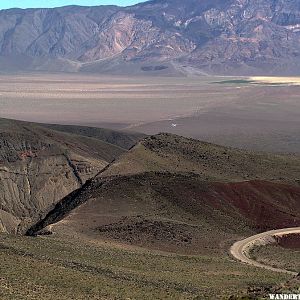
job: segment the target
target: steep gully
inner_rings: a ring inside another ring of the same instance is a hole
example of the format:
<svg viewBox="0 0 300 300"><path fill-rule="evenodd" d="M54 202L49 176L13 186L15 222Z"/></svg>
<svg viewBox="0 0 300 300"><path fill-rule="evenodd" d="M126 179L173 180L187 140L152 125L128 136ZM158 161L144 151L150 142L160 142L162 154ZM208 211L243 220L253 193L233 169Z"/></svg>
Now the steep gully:
<svg viewBox="0 0 300 300"><path fill-rule="evenodd" d="M74 209L84 203L89 199L89 192L92 188L95 183L95 179L101 174L107 170L115 161L115 159L92 178L88 180L77 189L72 192L66 196L60 201L50 210L46 216L32 226L26 231L25 235L30 236L36 236L43 229L49 225L56 223L62 220L66 216ZM111 178L101 179L103 185L108 182L112 179Z"/></svg>

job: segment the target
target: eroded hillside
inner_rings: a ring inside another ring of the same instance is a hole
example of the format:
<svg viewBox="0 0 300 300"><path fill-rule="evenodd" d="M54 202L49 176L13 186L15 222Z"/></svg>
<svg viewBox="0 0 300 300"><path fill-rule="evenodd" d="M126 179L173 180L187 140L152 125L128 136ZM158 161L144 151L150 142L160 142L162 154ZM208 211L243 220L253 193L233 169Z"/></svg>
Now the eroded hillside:
<svg viewBox="0 0 300 300"><path fill-rule="evenodd" d="M300 189L297 177L299 173L299 156L248 152L219 146L168 134L160 134L144 139L105 167L98 175L80 184L76 183L78 188L67 194L43 214L26 232L28 236L1 235L2 279L0 283L0 294L3 299L18 296L30 299L42 294L51 299L87 299L134 297L138 299L238 299L240 295L264 295L280 286L293 288L298 281L294 279L284 284L278 285L290 279L287 274L281 274L241 264L228 256L228 250L234 241L264 230L300 225ZM100 147L78 143L78 148L67 139L74 134L56 133L63 136L58 149L67 143L78 156L83 149L85 154L85 164L90 161L90 155L96 159L94 149ZM37 155L29 158L37 163L45 153L37 149ZM44 133L50 130L37 127L32 131L40 130ZM63 156L58 152L52 152L55 158ZM7 220L8 216L4 213L1 220ZM57 143L59 137L51 131ZM75 161L68 151L70 161ZM72 184L76 178L70 175ZM17 288L22 284L26 289ZM12 225L15 220L10 218Z"/></svg>
<svg viewBox="0 0 300 300"><path fill-rule="evenodd" d="M55 203L71 192L79 188L89 179L93 177L115 158L126 151L125 149L98 139L46 129L36 124L0 119L0 126L0 200L0 230L6 232L21 232L34 222L38 221Z"/></svg>
<svg viewBox="0 0 300 300"><path fill-rule="evenodd" d="M126 73L130 70L141 73L160 74L173 73L190 74L222 73L251 74L255 73L282 74L299 74L299 36L300 10L298 1L272 0L221 0L190 0L186 1L155 0L124 8L115 6L83 7L73 6L51 9L18 9L4 10L0 12L0 62L2 69L11 69L66 71L111 72Z"/></svg>
<svg viewBox="0 0 300 300"><path fill-rule="evenodd" d="M219 146L168 134L160 134L155 136L145 138L128 152L122 155L95 178L78 191L67 196L45 218L30 229L26 234L33 235L49 225L48 229L69 235L75 234L99 240L112 240L116 242L175 252L192 253L205 252L209 248L214 252L224 251L224 245L222 241L231 240L250 233L269 229L300 225L300 186L297 178L300 168L300 160L298 156L268 154L243 151Z"/></svg>

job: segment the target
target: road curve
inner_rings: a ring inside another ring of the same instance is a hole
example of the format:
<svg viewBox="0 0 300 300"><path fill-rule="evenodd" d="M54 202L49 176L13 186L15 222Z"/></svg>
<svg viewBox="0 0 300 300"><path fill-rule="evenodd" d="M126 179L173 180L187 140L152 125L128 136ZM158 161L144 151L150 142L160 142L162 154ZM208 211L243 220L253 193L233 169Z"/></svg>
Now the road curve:
<svg viewBox="0 0 300 300"><path fill-rule="evenodd" d="M279 268L275 268L271 266L265 265L253 260L249 256L249 252L254 246L265 245L275 243L275 239L274 236L280 236L290 234L300 233L300 227L296 227L294 228L288 228L269 231L258 234L237 242L233 244L230 250L231 255L238 260L244 263L254 266L266 269L271 271L284 273L292 275L298 275L298 273Z"/></svg>

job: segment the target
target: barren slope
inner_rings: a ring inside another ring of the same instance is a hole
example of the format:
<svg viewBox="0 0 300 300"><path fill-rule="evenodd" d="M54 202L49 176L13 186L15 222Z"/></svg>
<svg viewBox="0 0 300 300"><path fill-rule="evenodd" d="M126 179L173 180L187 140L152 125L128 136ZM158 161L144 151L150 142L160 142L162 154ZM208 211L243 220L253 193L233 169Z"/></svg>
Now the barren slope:
<svg viewBox="0 0 300 300"><path fill-rule="evenodd" d="M103 128L99 129L99 128L83 126L62 125L56 124L40 124L41 126L49 128L58 131L75 134L92 138L98 139L107 143L109 143L125 149L129 149L145 136L145 134L132 132L128 133L124 131L121 132Z"/></svg>
<svg viewBox="0 0 300 300"><path fill-rule="evenodd" d="M282 0L253 0L249 1L229 0L190 0L186 1L170 0L155 0L124 8L113 6L86 7L72 6L50 9L13 9L0 11L0 64L2 70L36 70L102 72L157 74L204 74L208 73L229 74L299 74L299 38L300 8L297 0L288 1Z"/></svg>
<svg viewBox="0 0 300 300"><path fill-rule="evenodd" d="M127 150L105 142L99 139L60 132L44 128L35 124L10 120L0 119L0 225L1 231L10 232L21 231L30 224L37 221L58 201L66 195L83 185L86 180L94 176L115 158Z"/></svg>
<svg viewBox="0 0 300 300"><path fill-rule="evenodd" d="M161 134L156 136L146 138L127 153L124 154L95 179L74 193L63 199L45 219L29 230L27 234L34 234L48 225L60 221L51 228L55 231L69 235L73 234L100 240L112 240L116 242L182 253L203 253L224 251L226 241L258 231L289 226L300 226L300 186L295 178L299 173L300 161L298 156L271 155L260 153L253 153L218 146L167 134Z"/></svg>
<svg viewBox="0 0 300 300"><path fill-rule="evenodd" d="M215 181L224 181L265 180L290 183L295 185L299 185L300 175L300 160L298 155L285 155L254 152L225 147L192 139L181 137L176 135L163 133L146 138L135 146L132 150L122 156L108 169L100 176L107 176L123 174L131 174L152 171L166 171L174 173L181 172L190 172L202 175Z"/></svg>

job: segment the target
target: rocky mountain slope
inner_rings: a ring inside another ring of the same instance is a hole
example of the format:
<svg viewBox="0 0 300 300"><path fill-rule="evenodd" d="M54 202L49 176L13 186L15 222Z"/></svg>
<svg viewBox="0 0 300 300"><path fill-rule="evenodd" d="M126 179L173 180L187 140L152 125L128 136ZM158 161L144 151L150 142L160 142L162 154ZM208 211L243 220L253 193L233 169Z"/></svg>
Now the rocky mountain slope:
<svg viewBox="0 0 300 300"><path fill-rule="evenodd" d="M130 7L123 8L114 6L86 7L71 6L53 9L14 9L0 11L0 64L2 70L16 70L20 69L107 72L134 72L156 74L164 74L167 70L183 74L191 73L246 74L299 74L300 7L298 0L189 0L185 1L173 0L153 0Z"/></svg>
<svg viewBox="0 0 300 300"><path fill-rule="evenodd" d="M20 232L31 224L37 221L62 198L74 190L80 187L89 179L93 177L115 158L126 151L126 149L97 138L56 131L31 123L0 119L0 232ZM135 136L109 131L113 134L123 137L124 141L133 140Z"/></svg>
<svg viewBox="0 0 300 300"><path fill-rule="evenodd" d="M3 212L0 216L2 224L13 233L17 230L30 236L0 234L0 255L3 262L0 294L3 299L45 297L52 299L88 299L133 297L139 299L241 299L235 296L246 294L265 295L280 283L291 279L285 274L279 274L241 264L228 256L228 249L235 241L268 229L300 225L300 187L299 182L300 158L295 155L280 155L242 151L169 134L161 134L143 139L128 151L97 139L104 135L89 128L74 129L54 126L63 131L57 131L34 124L4 120L0 122L3 133L12 135L10 139L6 138L0 152L6 168L10 170L10 176L1 170L1 185L11 185L4 193L1 189ZM293 279L281 287L296 288L298 281ZM31 197L27 193L29 181L31 188ZM69 132L86 133L81 136ZM109 164L113 157L118 157ZM125 137L121 140L131 140Z"/></svg>
<svg viewBox="0 0 300 300"><path fill-rule="evenodd" d="M129 149L134 146L135 146L137 142L146 136L145 134L131 131L130 133L125 131L119 131L103 128L98 128L85 126L73 125L46 124L38 124L41 126L55 130L87 137L94 138L98 139L107 143L112 144L125 149Z"/></svg>
<svg viewBox="0 0 300 300"><path fill-rule="evenodd" d="M145 138L128 152L122 155L95 178L60 201L44 219L31 227L27 234L34 235L49 225L48 229L64 234L84 236L98 240L105 240L174 252L189 253L207 252L208 247L213 252L225 251L223 241L234 239L238 236L274 228L300 226L300 187L298 178L300 167L300 156L265 154L232 149L168 134L161 134Z"/></svg>

